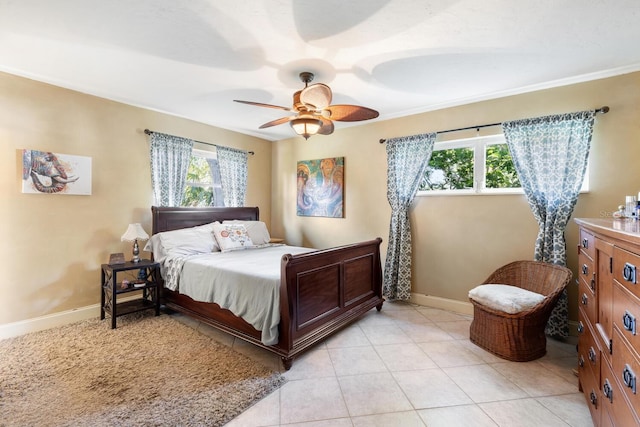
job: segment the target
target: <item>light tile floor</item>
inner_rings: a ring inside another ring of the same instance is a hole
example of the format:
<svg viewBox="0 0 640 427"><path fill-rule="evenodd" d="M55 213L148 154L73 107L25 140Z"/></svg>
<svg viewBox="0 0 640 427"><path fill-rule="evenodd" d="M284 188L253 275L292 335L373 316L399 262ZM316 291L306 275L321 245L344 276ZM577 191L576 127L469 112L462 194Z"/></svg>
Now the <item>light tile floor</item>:
<svg viewBox="0 0 640 427"><path fill-rule="evenodd" d="M468 340L471 317L442 310L407 304L386 302L380 313L374 309L357 322L296 358L290 371L283 371L279 358L270 353L187 318L181 318L203 332L266 365L283 372L288 381L278 390L269 395L228 423L229 427L284 426L334 427L387 426L411 426L446 427L455 426L546 427L559 426L588 427L593 426L585 399L579 391L577 378L572 371L576 364L575 344L548 340L546 356L535 361L523 363L505 361L479 348Z"/></svg>

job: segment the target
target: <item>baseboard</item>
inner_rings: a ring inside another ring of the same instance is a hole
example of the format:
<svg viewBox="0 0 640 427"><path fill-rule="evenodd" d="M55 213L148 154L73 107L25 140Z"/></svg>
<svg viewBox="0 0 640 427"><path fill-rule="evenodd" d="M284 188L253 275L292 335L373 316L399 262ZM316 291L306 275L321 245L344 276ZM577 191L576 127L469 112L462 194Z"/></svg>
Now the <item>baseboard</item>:
<svg viewBox="0 0 640 427"><path fill-rule="evenodd" d="M4 339L22 335L29 333L54 328L79 321L100 317L100 304L94 304L92 305L83 307L25 320L6 324L0 325L0 339ZM118 302L125 302L139 297L134 296L129 296L118 300Z"/></svg>
<svg viewBox="0 0 640 427"><path fill-rule="evenodd" d="M21 321L0 325L0 339L4 339L22 335L29 333L61 326L71 323L100 316L100 304L93 305L70 310Z"/></svg>
<svg viewBox="0 0 640 427"><path fill-rule="evenodd" d="M411 295L410 302L419 305L451 311L456 313L468 315L473 315L473 305L469 302L460 301L444 298L431 296L422 294L412 293Z"/></svg>

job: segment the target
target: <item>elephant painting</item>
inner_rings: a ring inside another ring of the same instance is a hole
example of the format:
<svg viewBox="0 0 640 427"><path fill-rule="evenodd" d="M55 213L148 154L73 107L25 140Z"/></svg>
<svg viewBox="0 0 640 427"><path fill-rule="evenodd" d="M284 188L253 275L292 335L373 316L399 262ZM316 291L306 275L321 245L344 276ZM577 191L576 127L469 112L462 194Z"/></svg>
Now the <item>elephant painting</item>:
<svg viewBox="0 0 640 427"><path fill-rule="evenodd" d="M76 182L79 178L78 176L69 176L64 165L54 153L34 150L23 150L23 192L30 176L34 188L37 192L50 194L63 192L67 187L68 184Z"/></svg>

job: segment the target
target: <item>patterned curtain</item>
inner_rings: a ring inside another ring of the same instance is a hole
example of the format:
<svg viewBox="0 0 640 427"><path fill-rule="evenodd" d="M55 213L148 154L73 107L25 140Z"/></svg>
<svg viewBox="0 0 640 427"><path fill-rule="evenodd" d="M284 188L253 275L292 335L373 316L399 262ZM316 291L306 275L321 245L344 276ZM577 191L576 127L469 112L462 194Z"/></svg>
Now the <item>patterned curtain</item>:
<svg viewBox="0 0 640 427"><path fill-rule="evenodd" d="M385 263L383 295L391 300L406 300L410 299L411 283L411 269L412 255L411 228L409 218L409 209L423 177L433 150L436 134L432 133L387 140L386 145L388 170L387 183L387 197L392 210L390 224L388 249Z"/></svg>
<svg viewBox="0 0 640 427"><path fill-rule="evenodd" d="M211 206L220 207L224 207L224 195L222 190L221 181L220 169L218 160L213 158L206 158L207 162L209 166L211 178L212 178L212 191L213 195L211 203Z"/></svg>
<svg viewBox="0 0 640 427"><path fill-rule="evenodd" d="M193 144L192 140L165 134L153 132L151 135L151 145L150 149L151 165L151 176L156 206L176 207L181 205L185 187L188 168L190 163Z"/></svg>
<svg viewBox="0 0 640 427"><path fill-rule="evenodd" d="M247 165L248 153L244 151L226 147L216 146L218 160L222 186L222 190L224 195L224 206L231 207L240 207L244 206L246 193L248 169Z"/></svg>
<svg viewBox="0 0 640 427"><path fill-rule="evenodd" d="M502 125L518 176L534 216L540 227L535 245L534 260L566 266L566 246L564 231L575 206L585 174L590 146L595 111L580 112L507 122ZM568 317L567 296L565 291L553 312L547 325L546 333L553 337L568 337Z"/></svg>

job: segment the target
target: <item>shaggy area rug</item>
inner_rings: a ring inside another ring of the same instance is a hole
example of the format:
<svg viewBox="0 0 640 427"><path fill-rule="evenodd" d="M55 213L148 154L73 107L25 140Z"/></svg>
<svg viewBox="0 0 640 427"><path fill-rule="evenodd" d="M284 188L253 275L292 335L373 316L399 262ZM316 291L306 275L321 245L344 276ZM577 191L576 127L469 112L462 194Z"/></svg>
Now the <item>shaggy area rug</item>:
<svg viewBox="0 0 640 427"><path fill-rule="evenodd" d="M0 341L0 426L219 426L230 420L252 404L284 383L282 376L166 315L157 317L141 314L118 317L118 329L110 330L110 321L90 320Z"/></svg>

